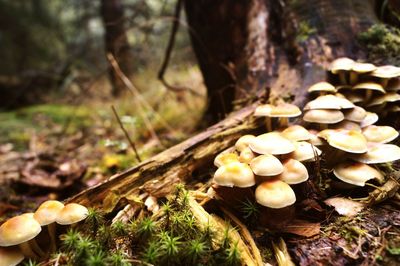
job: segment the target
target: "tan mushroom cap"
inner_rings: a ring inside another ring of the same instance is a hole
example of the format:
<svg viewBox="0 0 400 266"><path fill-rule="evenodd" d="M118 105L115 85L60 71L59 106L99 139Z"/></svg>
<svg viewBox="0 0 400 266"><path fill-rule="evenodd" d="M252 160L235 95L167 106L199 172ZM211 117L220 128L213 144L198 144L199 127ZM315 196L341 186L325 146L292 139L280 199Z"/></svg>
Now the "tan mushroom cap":
<svg viewBox="0 0 400 266"><path fill-rule="evenodd" d="M341 180L347 183L358 186L364 186L367 181L372 179L376 179L380 181L384 181L384 177L383 174L374 168L363 163L357 162L345 162L338 165L334 167L333 172L336 177Z"/></svg>
<svg viewBox="0 0 400 266"><path fill-rule="evenodd" d="M328 144L333 147L350 153L363 153L367 152L367 141L363 134L359 132L354 130L338 129L327 129L320 132L318 136L327 140Z"/></svg>
<svg viewBox="0 0 400 266"><path fill-rule="evenodd" d="M15 266L22 262L24 258L24 256L23 254L18 247L0 247L0 266Z"/></svg>
<svg viewBox="0 0 400 266"><path fill-rule="evenodd" d="M344 113L344 115L345 119L350 121L357 122L361 122L366 117L367 113L365 109L361 107L357 106L355 106L355 107L349 110L345 110Z"/></svg>
<svg viewBox="0 0 400 266"><path fill-rule="evenodd" d="M41 227L39 223L33 218L33 214L28 215L24 214L17 216L13 217L8 220L0 226L0 246L12 246L20 244L28 241L36 237L41 231Z"/></svg>
<svg viewBox="0 0 400 266"><path fill-rule="evenodd" d="M312 136L310 140L308 140L308 142L315 146L320 146L325 144L323 139L322 139L319 137L318 136L319 131L312 129L310 129L309 132Z"/></svg>
<svg viewBox="0 0 400 266"><path fill-rule="evenodd" d="M255 174L259 176L274 176L279 174L283 172L283 166L281 162L274 156L269 154L265 154L255 157L250 163L250 167L254 173Z"/></svg>
<svg viewBox="0 0 400 266"><path fill-rule="evenodd" d="M362 130L359 124L355 122L347 120L344 120L340 122L331 126L333 127L331 128L335 129L339 129L354 130L360 132L362 132Z"/></svg>
<svg viewBox="0 0 400 266"><path fill-rule="evenodd" d="M33 217L38 221L41 226L44 226L55 222L58 215L64 206L64 204L56 200L50 200L43 202L35 212Z"/></svg>
<svg viewBox="0 0 400 266"><path fill-rule="evenodd" d="M391 142L391 141L395 139L399 136L399 132L392 127L388 126L379 126L371 125L364 128L363 128L362 132L363 134L366 138L368 142L385 143Z"/></svg>
<svg viewBox="0 0 400 266"><path fill-rule="evenodd" d="M257 156L256 155L249 147L247 147L241 151L239 157L239 161L243 163L250 163L252 159L253 159Z"/></svg>
<svg viewBox="0 0 400 266"><path fill-rule="evenodd" d="M338 58L332 62L329 69L333 74L337 74L340 71L349 71L351 70L353 65L355 62L355 61L351 59L346 57L341 57L343 58Z"/></svg>
<svg viewBox="0 0 400 266"><path fill-rule="evenodd" d="M321 110L317 109L315 110L310 110L305 112L303 118L304 121L312 123L329 124L334 124L339 122L343 120L344 119L344 115L341 111L337 110Z"/></svg>
<svg viewBox="0 0 400 266"><path fill-rule="evenodd" d="M239 161L239 156L235 153L226 153L222 152L215 157L214 161L214 165L218 167L222 166L223 165L227 164L231 162Z"/></svg>
<svg viewBox="0 0 400 266"><path fill-rule="evenodd" d="M295 142L295 147L296 147L295 151L290 154L290 157L301 162L304 161L316 161L318 157L322 154L322 151L315 146L308 142L300 141L299 142Z"/></svg>
<svg viewBox="0 0 400 266"><path fill-rule="evenodd" d="M278 209L286 207L291 205L295 203L296 199L295 193L289 185L284 182L280 180L273 180L269 181L266 181L257 186L255 193L256 200L260 205L271 208Z"/></svg>
<svg viewBox="0 0 400 266"><path fill-rule="evenodd" d="M371 72L377 69L378 68L374 65L370 63L365 63L355 62L352 66L351 70L358 73L363 74L361 73L366 73Z"/></svg>
<svg viewBox="0 0 400 266"><path fill-rule="evenodd" d="M400 101L400 95L395 92L387 92L387 93L373 98L371 102L369 102L367 106L371 106L380 105L389 102L395 102Z"/></svg>
<svg viewBox="0 0 400 266"><path fill-rule="evenodd" d="M255 178L253 172L248 164L244 163L237 162L233 162L222 166L215 171L213 182L221 186L230 187L241 187L241 188L254 186L255 182Z"/></svg>
<svg viewBox="0 0 400 266"><path fill-rule="evenodd" d="M365 82L357 84L353 87L353 90L369 90L378 91L384 93L385 93L385 91L381 84L380 84L373 82Z"/></svg>
<svg viewBox="0 0 400 266"><path fill-rule="evenodd" d="M367 112L366 115L366 117L360 122L360 126L363 128L374 124L379 120L379 116L375 113L371 112Z"/></svg>
<svg viewBox="0 0 400 266"><path fill-rule="evenodd" d="M385 163L395 161L400 159L400 147L397 146L392 144L370 143L368 143L368 150L366 153L357 155L352 155L351 158L356 161L368 164L374 164Z"/></svg>
<svg viewBox="0 0 400 266"><path fill-rule="evenodd" d="M306 130L303 126L297 125L291 125L282 131L281 134L284 137L292 141L299 141L308 140L312 138L311 133L309 133L307 129Z"/></svg>
<svg viewBox="0 0 400 266"><path fill-rule="evenodd" d="M400 68L395 66L389 65L383 65L385 66L380 66L375 69L370 75L376 77L386 79L398 77L400 76Z"/></svg>
<svg viewBox="0 0 400 266"><path fill-rule="evenodd" d="M254 115L257 116L278 117L288 117L286 118L292 117L296 117L301 115L301 110L295 105L287 103L281 103L277 105L275 105L267 104L258 106L255 111Z"/></svg>
<svg viewBox="0 0 400 266"><path fill-rule="evenodd" d="M295 148L292 142L282 136L277 132L270 132L258 136L252 140L249 146L253 152L261 154L270 154L274 155L287 154L295 150Z"/></svg>
<svg viewBox="0 0 400 266"><path fill-rule="evenodd" d="M353 92L346 92L344 95L347 99L353 103L353 104L363 102L364 100L364 95L362 93L355 91L351 91Z"/></svg>
<svg viewBox="0 0 400 266"><path fill-rule="evenodd" d="M329 95L324 95L320 96L313 100L309 102L305 105L304 110L323 109L331 109L338 110L343 109L354 108L354 104L345 98L334 95L328 94Z"/></svg>
<svg viewBox="0 0 400 266"><path fill-rule="evenodd" d="M85 219L88 215L88 209L82 205L75 203L69 203L64 206L64 207L60 212L56 220L57 223L63 225L67 225L79 222Z"/></svg>
<svg viewBox="0 0 400 266"><path fill-rule="evenodd" d="M283 171L277 178L283 181L288 184L292 185L293 184L298 184L303 182L307 180L309 176L308 173L307 168L300 161L293 159L288 159L283 162L284 171L283 169Z"/></svg>
<svg viewBox="0 0 400 266"><path fill-rule="evenodd" d="M336 88L331 84L327 82L318 82L309 87L308 90L309 93L318 92L331 92L335 93L336 92Z"/></svg>
<svg viewBox="0 0 400 266"><path fill-rule="evenodd" d="M250 143L255 137L254 135L247 134L242 136L236 141L235 146L236 150L240 152L244 149L248 147Z"/></svg>

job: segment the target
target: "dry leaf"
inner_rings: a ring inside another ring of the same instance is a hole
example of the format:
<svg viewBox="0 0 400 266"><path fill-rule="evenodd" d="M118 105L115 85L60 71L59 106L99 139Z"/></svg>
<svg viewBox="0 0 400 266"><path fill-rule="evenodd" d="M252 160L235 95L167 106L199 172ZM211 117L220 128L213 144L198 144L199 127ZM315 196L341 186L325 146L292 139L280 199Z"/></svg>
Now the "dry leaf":
<svg viewBox="0 0 400 266"><path fill-rule="evenodd" d="M361 211L362 211L365 206L365 205L359 202L352 201L352 200L341 197L335 197L327 199L323 202L329 206L331 206L335 208L336 212L337 212L341 215L352 217L356 215Z"/></svg>

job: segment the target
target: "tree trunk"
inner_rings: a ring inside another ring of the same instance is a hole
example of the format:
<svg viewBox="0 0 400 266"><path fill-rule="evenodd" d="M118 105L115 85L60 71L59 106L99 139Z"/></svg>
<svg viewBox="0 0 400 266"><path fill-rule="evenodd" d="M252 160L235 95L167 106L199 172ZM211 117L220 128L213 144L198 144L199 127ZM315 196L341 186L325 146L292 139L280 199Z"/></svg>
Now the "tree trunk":
<svg viewBox="0 0 400 266"><path fill-rule="evenodd" d="M133 60L133 56L131 52L126 33L124 16L123 15L123 7L120 0L101 0L101 14L104 26L105 32L104 40L105 44L105 52L112 54L118 63L121 69L127 77L131 77L133 70L132 64ZM109 70L109 77L113 88L112 92L114 96L120 96L126 89L123 83L112 67L110 65Z"/></svg>

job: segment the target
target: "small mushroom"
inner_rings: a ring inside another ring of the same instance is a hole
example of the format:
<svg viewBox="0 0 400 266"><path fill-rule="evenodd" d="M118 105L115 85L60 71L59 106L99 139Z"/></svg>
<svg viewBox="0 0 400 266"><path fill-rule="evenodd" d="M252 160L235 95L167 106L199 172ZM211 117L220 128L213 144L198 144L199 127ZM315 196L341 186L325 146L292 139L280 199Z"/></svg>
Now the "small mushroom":
<svg viewBox="0 0 400 266"><path fill-rule="evenodd" d="M65 205L63 209L59 212L56 222L61 225L68 225L72 224L77 223L85 219L88 215L88 210L85 206L75 203L70 203Z"/></svg>
<svg viewBox="0 0 400 266"><path fill-rule="evenodd" d="M235 146L236 150L240 152L249 146L250 142L256 137L253 135L248 134L241 137L236 141Z"/></svg>
<svg viewBox="0 0 400 266"><path fill-rule="evenodd" d="M320 132L318 136L326 140L330 146L343 151L350 153L363 153L367 152L367 141L363 134L359 132L354 130L338 129L327 129Z"/></svg>
<svg viewBox="0 0 400 266"><path fill-rule="evenodd" d="M381 84L383 87L387 87L388 84L390 79L395 78L400 76L400 68L390 65L386 65L384 66L380 66L375 69L370 75L374 77L377 77L381 79Z"/></svg>
<svg viewBox="0 0 400 266"><path fill-rule="evenodd" d="M214 161L214 165L217 167L219 167L223 165L227 164L231 162L239 161L239 156L235 153L226 153L222 152L215 157Z"/></svg>
<svg viewBox="0 0 400 266"><path fill-rule="evenodd" d="M253 159L250 163L250 167L256 176L267 177L275 176L283 172L283 166L281 162L274 156L269 154L265 154L257 157Z"/></svg>
<svg viewBox="0 0 400 266"><path fill-rule="evenodd" d="M379 117L376 113L370 112L366 112L366 116L360 123L361 128L367 127L367 126L375 124L379 119Z"/></svg>
<svg viewBox="0 0 400 266"><path fill-rule="evenodd" d="M15 266L22 262L24 258L24 254L22 253L18 247L0 247L0 266Z"/></svg>
<svg viewBox="0 0 400 266"><path fill-rule="evenodd" d="M395 92L387 92L387 93L376 97L373 99L371 101L367 106L369 107L373 106L380 105L387 103L400 101L400 95Z"/></svg>
<svg viewBox="0 0 400 266"><path fill-rule="evenodd" d="M218 168L214 175L213 182L220 186L229 187L238 187L242 188L254 186L255 182L255 178L252 170L248 164L237 162L232 162L222 166Z"/></svg>
<svg viewBox="0 0 400 266"><path fill-rule="evenodd" d="M355 61L351 59L346 57L342 57L337 59L332 62L329 69L333 74L337 74L339 75L340 83L344 85L344 84L348 84L348 79L347 81L346 74L351 70L353 65L355 62Z"/></svg>
<svg viewBox="0 0 400 266"><path fill-rule="evenodd" d="M303 182L307 180L309 176L308 173L307 169L300 161L293 159L289 158L283 162L283 172L276 177L280 180L281 180L290 185L298 184Z"/></svg>
<svg viewBox="0 0 400 266"><path fill-rule="evenodd" d="M304 141L308 140L312 138L311 133L309 133L309 131L302 126L298 125L293 125L288 127L281 132L281 135L287 139L291 140L292 141Z"/></svg>
<svg viewBox="0 0 400 266"><path fill-rule="evenodd" d="M323 95L327 93L334 93L337 91L335 87L331 84L327 82L319 82L314 84L308 88L308 93L318 93L319 95Z"/></svg>
<svg viewBox="0 0 400 266"><path fill-rule="evenodd" d="M366 153L362 154L358 154L350 155L352 159L358 162L369 164L375 164L391 162L395 161L400 159L400 148L396 145L390 144L372 143L368 143L368 149Z"/></svg>
<svg viewBox="0 0 400 266"><path fill-rule="evenodd" d="M290 154L290 158L297 160L301 162L306 161L316 161L318 158L322 153L322 151L312 144L307 142L301 141L294 143L295 147L296 147L294 151Z"/></svg>
<svg viewBox="0 0 400 266"><path fill-rule="evenodd" d="M320 96L313 100L309 102L305 105L304 110L323 109L331 109L336 110L354 108L355 106L354 104L345 98L344 98L329 94L330 95L326 95Z"/></svg>
<svg viewBox="0 0 400 266"><path fill-rule="evenodd" d="M389 126L379 126L371 125L364 128L363 128L362 132L363 134L366 138L368 142L385 143L391 142L391 141L395 139L399 136L399 132L393 128Z"/></svg>
<svg viewBox="0 0 400 266"><path fill-rule="evenodd" d="M344 112L344 116L346 120L352 121L355 122L359 122L363 121L367 114L366 110L364 108L357 106L355 106L355 107L349 110L345 110Z"/></svg>
<svg viewBox="0 0 400 266"><path fill-rule="evenodd" d="M364 186L367 181L372 179L376 179L381 182L383 182L384 178L383 174L374 168L363 163L357 162L344 162L334 167L333 172L336 177L344 182L354 185L359 186Z"/></svg>
<svg viewBox="0 0 400 266"><path fill-rule="evenodd" d="M256 157L256 154L248 147L247 147L241 151L239 157L239 161L243 163L250 163L250 161Z"/></svg>
<svg viewBox="0 0 400 266"><path fill-rule="evenodd" d="M334 124L339 122L343 120L344 119L344 115L341 111L337 110L320 110L316 109L318 110L310 110L305 112L303 118L304 121L311 123L316 123L320 124L320 128L326 128L326 124Z"/></svg>
<svg viewBox="0 0 400 266"><path fill-rule="evenodd" d="M272 132L271 118L279 118L280 120L280 127L284 127L288 125L288 119L293 117L297 117L301 115L301 110L295 105L287 103L281 103L277 105L266 104L257 107L255 111L255 116L266 116L267 130Z"/></svg>
<svg viewBox="0 0 400 266"><path fill-rule="evenodd" d="M294 151L295 147L291 141L285 138L277 132L270 132L268 133L262 134L258 136L252 140L249 146L253 152L260 154L269 154L276 155L287 154Z"/></svg>
<svg viewBox="0 0 400 266"><path fill-rule="evenodd" d="M350 74L350 84L353 85L357 83L359 75L369 73L375 70L376 70L377 67L375 65L368 63L363 63L355 62L352 66Z"/></svg>
<svg viewBox="0 0 400 266"><path fill-rule="evenodd" d="M373 92L376 91L374 92L386 93L386 92L382 86L380 84L372 82L365 82L357 84L353 88L353 90L357 91L358 90L365 90L365 94L363 103L365 104L370 101Z"/></svg>
<svg viewBox="0 0 400 266"><path fill-rule="evenodd" d="M332 125L332 128L335 129L339 129L354 130L359 132L363 131L362 130L359 124L351 121L345 120L342 121L336 124Z"/></svg>
<svg viewBox="0 0 400 266"><path fill-rule="evenodd" d="M282 181L277 179L273 179L275 180L266 181L257 186L255 193L256 201L261 205L269 208L278 209L286 207L291 205L295 203L296 199L295 193L289 185Z"/></svg>

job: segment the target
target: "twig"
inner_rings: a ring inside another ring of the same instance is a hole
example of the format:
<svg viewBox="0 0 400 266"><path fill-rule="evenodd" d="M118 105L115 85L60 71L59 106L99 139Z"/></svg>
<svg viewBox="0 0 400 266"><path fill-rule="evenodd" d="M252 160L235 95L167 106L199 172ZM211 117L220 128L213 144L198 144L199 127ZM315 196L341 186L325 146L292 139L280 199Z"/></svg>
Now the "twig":
<svg viewBox="0 0 400 266"><path fill-rule="evenodd" d="M135 145L133 141L131 139L128 133L123 125L115 108L112 104L111 106L112 110L122 131L124 132L125 136L127 139L130 145L134 152L136 159L140 162L142 161L139 155Z"/></svg>
<svg viewBox="0 0 400 266"><path fill-rule="evenodd" d="M175 43L175 40L176 34L179 28L180 22L180 15L182 8L182 0L178 0L176 5L175 8L175 12L173 18L173 22L170 36L167 47L165 53L164 59L161 65L161 67L158 73L158 78L165 87L169 90L176 92L178 92L186 90L194 95L198 96L202 96L202 94L191 88L185 87L175 86L168 83L165 79L164 75L167 69L170 59L173 47Z"/></svg>

